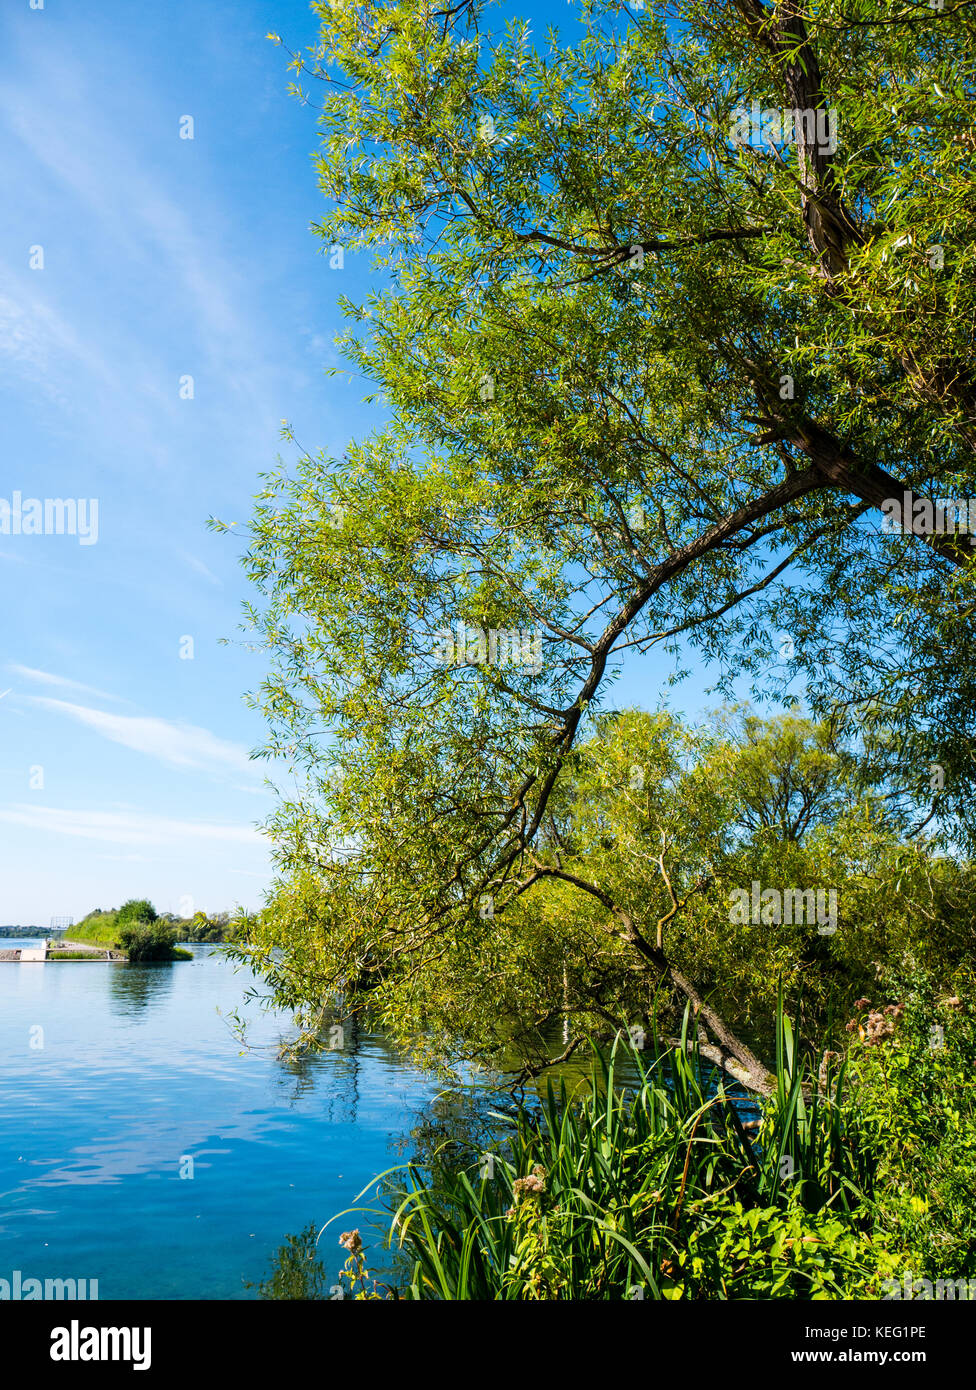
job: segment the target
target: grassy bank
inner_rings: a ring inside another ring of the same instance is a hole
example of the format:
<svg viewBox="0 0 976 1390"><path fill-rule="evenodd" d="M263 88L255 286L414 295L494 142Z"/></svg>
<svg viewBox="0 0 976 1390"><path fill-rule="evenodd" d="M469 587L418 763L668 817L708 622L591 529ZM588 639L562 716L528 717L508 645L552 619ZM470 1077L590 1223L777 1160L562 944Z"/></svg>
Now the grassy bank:
<svg viewBox="0 0 976 1390"><path fill-rule="evenodd" d="M758 1129L745 1130L734 1104L686 1032L685 1048L634 1050L620 1041L609 1056L598 1054L589 1089L578 1101L551 1089L543 1107L521 1106L515 1130L488 1155L446 1144L425 1164L391 1170L381 1178L390 1208L386 1241L394 1252L397 1297L415 1300L727 1299L900 1299L905 1278L954 1285L953 1298L976 1294L976 1223L969 1195L976 1181L976 1104L971 1079L976 1061L976 1027L960 999L914 999L889 1014L890 1032L862 1026L878 1013L865 1004L846 1057L799 1060L789 1019L779 1016L775 1093L763 1102ZM356 1297L381 1297L353 1243L345 1274ZM637 1072L639 1083L622 1088L617 1081L623 1061Z"/></svg>
<svg viewBox="0 0 976 1390"><path fill-rule="evenodd" d="M121 949L115 913L94 914L70 928L70 939L89 942L106 949Z"/></svg>

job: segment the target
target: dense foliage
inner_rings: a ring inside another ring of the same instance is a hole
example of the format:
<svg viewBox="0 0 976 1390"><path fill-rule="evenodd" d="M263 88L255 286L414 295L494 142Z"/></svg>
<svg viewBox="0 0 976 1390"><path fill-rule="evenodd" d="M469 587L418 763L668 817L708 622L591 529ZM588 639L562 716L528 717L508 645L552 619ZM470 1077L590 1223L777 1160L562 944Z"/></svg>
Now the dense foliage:
<svg viewBox="0 0 976 1390"><path fill-rule="evenodd" d="M167 921L175 928L176 940L217 943L227 940L232 933L230 926L230 914L226 912L210 915L198 911L192 918L182 919L167 917Z"/></svg>
<svg viewBox="0 0 976 1390"><path fill-rule="evenodd" d="M966 633L973 596L969 539L921 523L892 531L889 499L967 497L974 488L973 285L973 11L835 1L581 5L573 40L502 22L478 0L441 13L422 0L323 4L320 44L294 60L300 77L320 84L325 244L376 253L377 289L349 312L348 358L386 399L390 422L337 460L308 456L270 476L258 498L245 564L260 597L247 615L272 664L255 701L271 725L265 753L288 758L296 777L269 825L283 876L271 920L251 926L252 958L284 1004L315 1011L330 988L370 1001L390 1027L442 1052L459 1032L487 1052L516 1015L523 1032L561 1006L564 965L573 1013L620 1013L622 989L585 996L611 955L611 977L631 969L646 1009L651 981L695 1007L714 1044L757 1084L768 1086L769 999L756 992L746 935L722 929L692 865L717 886L735 854L718 824L727 804L709 755L699 758L711 803L677 772L681 740L644 738L648 781L681 782L682 812L653 809L646 848L616 829L612 857L587 847L593 878L572 883L557 832L622 660L698 648L724 683L751 672L758 697L800 689L848 761L825 756L817 824L749 820L738 868L779 886L834 886L849 906L837 943L796 937L760 949L812 985L798 1018L818 1024L835 1004L830 971L839 956L847 992L889 945L898 957L957 871L907 849L923 823L945 851L968 852L976 675ZM809 110L790 135L779 120L742 137L742 113ZM621 815L620 780L585 824ZM670 876L680 904L660 941ZM677 854L690 878L670 875Z"/></svg>
<svg viewBox="0 0 976 1390"><path fill-rule="evenodd" d="M583 1098L550 1088L542 1111L523 1106L515 1132L484 1153L448 1143L425 1164L386 1175L398 1296L413 1299L884 1299L931 1296L941 1279L950 1299L976 1297L976 1219L963 1194L972 1190L976 1112L971 1076L976 1062L975 1020L954 1002L915 995L880 1041L858 1037L846 1059L824 1072L797 1060L790 1021L780 1016L776 1093L763 1103L761 1121L742 1123L737 1099L715 1083L686 1032L687 1050L636 1051L623 1041L599 1060Z"/></svg>
<svg viewBox="0 0 976 1390"><path fill-rule="evenodd" d="M740 710L693 728L671 714L624 711L599 719L595 733L569 759L532 863L551 861L558 869L523 892L525 877L512 875L488 901L490 913L472 913L461 936L445 942L420 975L401 955L397 935L375 930L355 895L355 874L347 868L348 896L334 902L313 873L283 881L264 913L243 922L237 953L257 965L313 1031L324 998L337 991L348 971L349 933L356 932L359 989L366 1011L430 1060L467 1054L494 1063L515 1051L529 1065L552 1055L554 1036L571 1049L625 1027L649 1028L651 1013L673 1031L690 990L705 1022L712 1007L758 1055L771 1056L777 990L782 987L804 1038L823 1047L840 1048L855 1000L866 994L897 1003L906 974L927 969L950 994L971 990L976 952L976 876L968 862L939 852L930 841L905 842L849 747L829 726L793 715L764 720ZM736 921L733 896L754 886L809 889L835 897L836 915L810 913L807 922ZM659 942L682 986L672 984L652 954ZM635 943L626 924L641 923L645 940ZM712 1060L730 1060L702 1043Z"/></svg>
<svg viewBox="0 0 976 1390"><path fill-rule="evenodd" d="M320 89L322 238L331 255L375 254L374 290L348 313L344 352L388 407L387 422L336 459L306 454L263 480L244 561L256 593L244 626L268 651L269 674L252 699L270 724L265 752L293 773L269 825L280 875L265 911L239 920L234 954L254 967L315 1045L328 1009L357 1011L433 1062L518 1060L524 1075L623 1028L662 1038L681 1096L651 1082L633 1097L551 1106L541 1127L518 1138L503 1192L456 1176L445 1205L419 1188L403 1210L418 1259L416 1289L506 1297L619 1296L640 1276L647 1296L834 1296L879 1288L890 1257L949 1274L971 1268L973 1231L961 1197L972 1175L971 1008L976 923L973 603L976 466L973 6L846 0L650 0L638 10L603 1L573 7L570 33L537 35L478 0L439 10L424 0L319 0L321 39L292 66ZM736 708L694 725L662 709L664 688L693 653L711 666L726 699L742 676L786 711L769 720ZM688 1070L687 1048L763 1096L767 1111L757 1151ZM804 1181L778 1187L773 1156L808 1099ZM655 678L643 711L611 709L614 677L643 658ZM795 1020L807 1071L785 1060L779 994Z"/></svg>

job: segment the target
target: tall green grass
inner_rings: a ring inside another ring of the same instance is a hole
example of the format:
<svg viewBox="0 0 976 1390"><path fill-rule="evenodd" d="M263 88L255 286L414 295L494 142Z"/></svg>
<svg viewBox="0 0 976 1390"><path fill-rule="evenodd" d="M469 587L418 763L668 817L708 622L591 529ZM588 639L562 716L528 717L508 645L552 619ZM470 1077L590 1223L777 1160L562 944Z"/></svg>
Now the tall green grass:
<svg viewBox="0 0 976 1390"><path fill-rule="evenodd" d="M581 1097L549 1085L540 1109L520 1108L514 1130L488 1155L445 1146L424 1169L412 1163L383 1175L394 1213L387 1238L395 1253L399 1298L453 1300L674 1298L841 1297L867 1276L859 1224L871 1183L871 1165L846 1127L841 1103L847 1078L842 1064L820 1089L811 1064L799 1061L792 1025L780 1006L777 1023L776 1092L764 1103L758 1131L747 1133L733 1097L700 1054L686 1014L679 1046L637 1051L621 1035L607 1054L595 1047L590 1079Z"/></svg>

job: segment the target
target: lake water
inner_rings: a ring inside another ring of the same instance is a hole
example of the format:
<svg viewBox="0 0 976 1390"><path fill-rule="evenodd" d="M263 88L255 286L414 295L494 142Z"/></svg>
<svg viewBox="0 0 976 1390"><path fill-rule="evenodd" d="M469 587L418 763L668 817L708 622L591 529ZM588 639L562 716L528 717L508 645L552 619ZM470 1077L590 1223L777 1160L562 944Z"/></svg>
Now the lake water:
<svg viewBox="0 0 976 1390"><path fill-rule="evenodd" d="M99 1298L252 1299L286 1237L326 1221L350 1205L371 1178L411 1155L411 1131L438 1112L436 1080L407 1065L377 1036L360 1035L347 1047L295 1063L277 1061L277 1042L291 1033L288 1020L242 1002L251 979L210 946L193 946L194 961L164 965L0 964L0 1277L97 1279ZM365 1222L351 1216L328 1228L317 1249L329 1275L336 1274L346 1256L337 1243L339 1232ZM245 1056L225 1016L234 1009L253 1023ZM3 946L39 944L4 940Z"/></svg>
<svg viewBox="0 0 976 1390"><path fill-rule="evenodd" d="M370 1180L450 1139L471 1144L473 1164L498 1130L490 1115L501 1098L485 1086L450 1090L403 1060L381 1036L346 1030L343 1047L291 1061L279 1059L279 1043L294 1035L290 1020L244 999L254 981L213 946L193 945L194 960L170 964L0 963L0 1279L97 1279L99 1299L254 1299L281 1263L277 1258L289 1238L323 1225L356 1203L373 1208L374 1216L347 1214L328 1228L314 1253L322 1265L310 1293L327 1298L347 1255L337 1244L341 1230L360 1228L372 1274L388 1272L391 1258L380 1242L390 1222ZM244 1051L228 1017L235 1012L248 1021L248 1048ZM590 1064L585 1060L561 1069L569 1081L579 1081ZM285 1277L274 1295L292 1297L303 1291ZM6 949L39 942L3 940ZM743 1099L743 1118L758 1113Z"/></svg>

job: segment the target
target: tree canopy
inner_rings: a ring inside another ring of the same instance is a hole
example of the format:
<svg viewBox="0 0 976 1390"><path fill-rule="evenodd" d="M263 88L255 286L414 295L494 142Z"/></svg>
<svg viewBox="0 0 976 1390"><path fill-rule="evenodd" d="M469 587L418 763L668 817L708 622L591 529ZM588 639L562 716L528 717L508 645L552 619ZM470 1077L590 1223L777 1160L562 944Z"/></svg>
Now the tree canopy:
<svg viewBox="0 0 976 1390"><path fill-rule="evenodd" d="M763 784L769 754L737 753L742 824L756 843L773 831L783 855L852 806L894 844L926 824L948 844L968 846L976 672L967 640L974 589L968 499L974 488L974 5L802 0L579 6L574 36L533 34L476 0L440 11L422 0L350 5L327 0L319 43L293 65L321 94L319 177L329 208L317 230L326 246L374 252L378 286L363 305L348 302L347 355L387 404L390 421L338 460L308 455L266 477L245 562L261 598L248 612L274 663L255 701L271 721L267 752L291 757L303 790L283 796L271 826L283 875L277 910L290 929L285 962L256 931L254 951L284 1001L312 1002L328 984L383 988L387 1021L421 1028L433 994L455 1001L489 985L507 914L523 923L571 888L577 914L602 913L651 974L693 999L718 1044L754 1073L758 1064L663 947L655 903L620 902L597 877L573 883L557 828L622 659L643 657L657 672L688 648L715 666L720 690L747 672L762 696L801 690L830 735L779 729L777 800ZM718 784L679 770L682 732L644 729L655 785L683 788L664 810L686 838L720 844ZM672 877L662 854L653 884L667 911L695 887L695 873ZM629 768L617 765L614 797L630 789Z"/></svg>
<svg viewBox="0 0 976 1390"><path fill-rule="evenodd" d="M157 920L158 915L152 903L148 900L139 900L134 899L126 901L118 910L116 920L119 926L131 924L140 924L149 925Z"/></svg>

